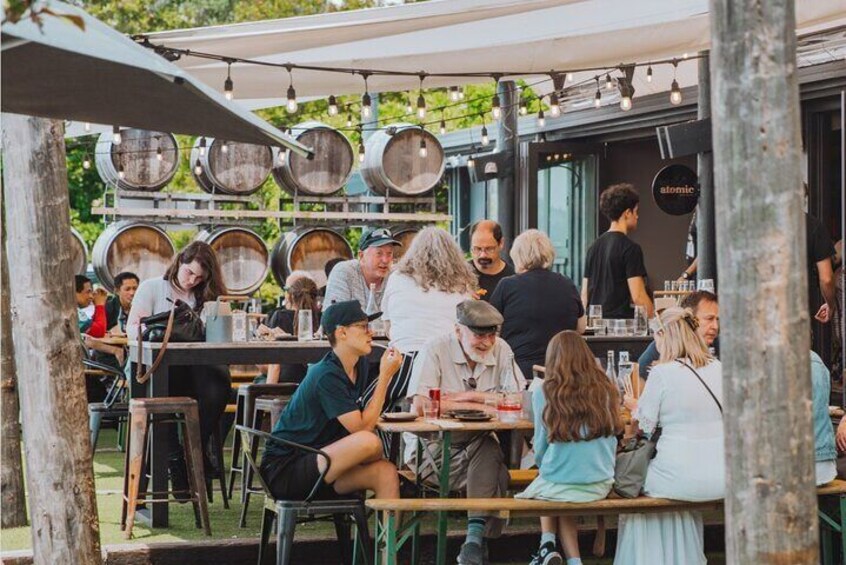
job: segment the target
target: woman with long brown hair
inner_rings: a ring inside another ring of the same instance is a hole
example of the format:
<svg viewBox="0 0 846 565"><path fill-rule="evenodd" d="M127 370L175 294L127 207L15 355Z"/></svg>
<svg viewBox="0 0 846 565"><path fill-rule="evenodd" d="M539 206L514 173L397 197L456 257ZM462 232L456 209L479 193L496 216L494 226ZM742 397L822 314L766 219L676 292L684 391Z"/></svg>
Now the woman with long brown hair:
<svg viewBox="0 0 846 565"><path fill-rule="evenodd" d="M316 282L306 273L301 271L294 271L286 281L284 307L273 312L269 315L267 325L272 328L277 327L295 336L298 335L299 315L299 310L310 310L312 314L312 328L317 329L320 325L320 313L317 303L319 292ZM266 383L290 382L300 383L305 376L308 368L307 364L273 364L268 366Z"/></svg>
<svg viewBox="0 0 846 565"><path fill-rule="evenodd" d="M543 385L534 389L532 403L535 427L534 440L535 459L540 475L517 497L574 502L588 502L606 498L613 485L615 455L617 443L616 435L623 430L619 413L620 399L616 387L599 368L586 342L577 332L568 330L556 334L549 343L546 352ZM539 551L533 556L532 565L549 565L563 563L556 545L556 532L560 537L569 565L581 564L575 520L571 517L541 517L542 536Z"/></svg>
<svg viewBox="0 0 846 565"><path fill-rule="evenodd" d="M201 310L205 302L212 301L227 293L215 251L207 243L193 242L184 248L174 259L163 276L142 281L135 294L127 321L127 333L130 340L137 339L138 332L144 330L140 320L151 315L170 311L175 300L181 300L197 311ZM205 457L208 440L214 429L218 427L231 394L231 381L228 366L198 365L170 367L169 389L172 396L189 396L197 400L200 423L200 431L207 477L213 476ZM179 444L175 425L171 425L169 467L173 489L177 498L188 500L188 483L183 451Z"/></svg>

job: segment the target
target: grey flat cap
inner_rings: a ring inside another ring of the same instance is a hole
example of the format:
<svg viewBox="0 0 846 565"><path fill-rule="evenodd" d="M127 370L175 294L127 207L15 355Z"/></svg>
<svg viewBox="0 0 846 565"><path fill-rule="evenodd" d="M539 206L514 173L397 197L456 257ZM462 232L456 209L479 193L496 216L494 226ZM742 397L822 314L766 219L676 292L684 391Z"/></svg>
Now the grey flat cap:
<svg viewBox="0 0 846 565"><path fill-rule="evenodd" d="M467 300L457 304L457 322L462 325L466 326L475 333L490 333L495 331L503 324L504 318L497 309L485 301L477 300Z"/></svg>

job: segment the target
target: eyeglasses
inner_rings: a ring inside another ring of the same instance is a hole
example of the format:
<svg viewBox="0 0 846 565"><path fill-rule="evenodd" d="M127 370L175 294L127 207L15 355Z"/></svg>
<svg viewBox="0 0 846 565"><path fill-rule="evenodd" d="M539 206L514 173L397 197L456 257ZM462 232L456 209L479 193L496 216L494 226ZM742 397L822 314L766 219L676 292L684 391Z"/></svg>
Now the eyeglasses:
<svg viewBox="0 0 846 565"><path fill-rule="evenodd" d="M359 322L348 325L344 327L352 328L353 327L361 329L365 331L369 331L370 330L370 326L369 322L364 321L366 322Z"/></svg>
<svg viewBox="0 0 846 565"><path fill-rule="evenodd" d="M471 253L475 254L479 254L492 255L496 253L499 248L495 246L487 247L480 247L472 246L471 249Z"/></svg>
<svg viewBox="0 0 846 565"><path fill-rule="evenodd" d="M475 377L471 376L466 381L467 385L473 390L476 390L477 385L477 381Z"/></svg>

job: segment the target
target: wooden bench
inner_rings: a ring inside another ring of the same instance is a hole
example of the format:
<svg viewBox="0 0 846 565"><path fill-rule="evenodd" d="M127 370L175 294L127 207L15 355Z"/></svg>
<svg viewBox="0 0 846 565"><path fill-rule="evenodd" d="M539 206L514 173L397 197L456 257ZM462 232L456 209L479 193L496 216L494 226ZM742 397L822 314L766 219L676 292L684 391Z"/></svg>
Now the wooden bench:
<svg viewBox="0 0 846 565"><path fill-rule="evenodd" d="M499 498L493 499L443 498L403 499L369 499L365 505L377 513L376 545L377 549L377 563L393 565L398 562L398 551L406 541L413 538L413 563L419 555L419 533L421 516L433 512L486 512L501 518L553 516L607 516L625 514L699 510L703 511L723 509L723 501L691 502L645 497L632 499L609 498L589 503L554 502L529 499ZM834 536L839 538L842 557L846 557L846 544L843 534L846 529L846 481L836 480L818 488L818 497L827 499L836 498L836 504L826 506L820 505L819 511L823 552L822 563L831 564L835 562L832 540ZM527 481L531 472L525 472L521 477ZM400 512L404 515L401 526L398 520ZM409 519L405 517L409 514L413 516Z"/></svg>
<svg viewBox="0 0 846 565"><path fill-rule="evenodd" d="M508 490L521 490L527 487L538 475L538 469L509 469L509 479ZM416 483L416 475L414 471L406 469L399 471L399 475L412 483Z"/></svg>

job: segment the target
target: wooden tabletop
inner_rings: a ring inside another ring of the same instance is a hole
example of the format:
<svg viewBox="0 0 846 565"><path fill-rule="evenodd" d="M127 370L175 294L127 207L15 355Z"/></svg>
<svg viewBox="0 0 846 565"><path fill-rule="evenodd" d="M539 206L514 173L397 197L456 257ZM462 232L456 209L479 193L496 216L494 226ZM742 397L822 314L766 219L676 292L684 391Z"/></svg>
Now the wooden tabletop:
<svg viewBox="0 0 846 565"><path fill-rule="evenodd" d="M429 420L419 416L416 420L408 422L389 422L382 420L377 424L377 429L387 432L432 433L447 431L465 432L470 431L482 431L533 430L533 422L522 418L516 422L503 422L497 419L481 422L462 422L452 419Z"/></svg>
<svg viewBox="0 0 846 565"><path fill-rule="evenodd" d="M108 345L119 346L126 346L128 343L128 339L126 335L120 336L110 336L108 335L101 338L91 338Z"/></svg>
<svg viewBox="0 0 846 565"><path fill-rule="evenodd" d="M256 341L214 343L210 342L172 342L168 344L168 350L212 350L233 349L254 350L273 349L289 349L320 348L331 349L327 340L298 341L294 340L276 341L266 341L254 340ZM142 349L159 350L162 346L162 342L142 342ZM133 341L132 347L137 347Z"/></svg>

